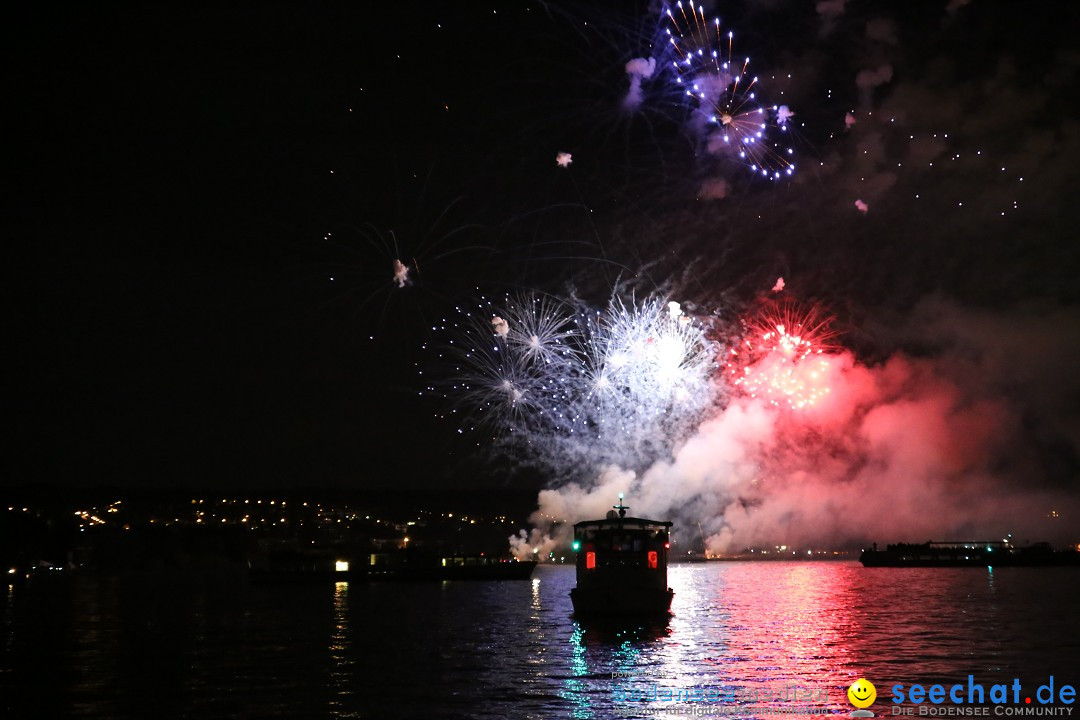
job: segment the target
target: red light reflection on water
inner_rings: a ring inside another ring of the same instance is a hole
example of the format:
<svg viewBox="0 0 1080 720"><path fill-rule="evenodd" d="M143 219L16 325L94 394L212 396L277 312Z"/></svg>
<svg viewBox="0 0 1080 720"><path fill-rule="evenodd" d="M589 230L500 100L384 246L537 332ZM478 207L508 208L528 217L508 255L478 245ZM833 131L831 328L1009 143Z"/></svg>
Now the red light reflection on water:
<svg viewBox="0 0 1080 720"><path fill-rule="evenodd" d="M672 567L671 584L676 593L671 626L673 638L693 637L697 642L671 646L667 660L673 674L685 674L686 664L692 662L700 668L698 676L690 679L692 684L733 688L751 698L770 698L769 702L754 702L758 706L783 707L791 701L771 700L772 696L796 685L805 701L797 704L844 709L848 705L843 689L859 675L859 659L854 652L860 627L859 606L867 601L853 588L851 566L825 563L744 563L728 563L704 574L694 566Z"/></svg>
<svg viewBox="0 0 1080 720"><path fill-rule="evenodd" d="M862 569L850 563L780 562L679 563L669 568L669 583L675 592L671 618L658 625L637 624L594 627L578 622L572 643L575 653L571 680L564 689L564 698L575 702L575 717L599 717L615 711L639 713L711 705L715 710L750 717L762 717L775 710L790 713L802 708L845 713L851 710L846 695L846 686L865 673L859 648L863 631L860 613L873 602L857 575ZM715 690L722 698L712 701L622 701L620 691L650 691L654 687L682 693ZM600 682L592 685L580 678L592 676Z"/></svg>

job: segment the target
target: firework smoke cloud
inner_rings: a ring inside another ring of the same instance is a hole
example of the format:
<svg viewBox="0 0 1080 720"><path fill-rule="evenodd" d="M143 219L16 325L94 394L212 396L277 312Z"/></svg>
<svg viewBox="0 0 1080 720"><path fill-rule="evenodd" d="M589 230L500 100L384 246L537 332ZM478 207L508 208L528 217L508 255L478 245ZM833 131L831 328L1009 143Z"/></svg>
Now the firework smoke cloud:
<svg viewBox="0 0 1080 720"><path fill-rule="evenodd" d="M394 259L392 264L393 276L393 280L398 288L404 288L409 282L409 268L398 259Z"/></svg>
<svg viewBox="0 0 1080 720"><path fill-rule="evenodd" d="M624 106L628 109L635 109L640 106L643 100L642 80L652 77L656 69L656 58L648 58L635 58L627 62L625 69L630 81L630 86L624 101Z"/></svg>

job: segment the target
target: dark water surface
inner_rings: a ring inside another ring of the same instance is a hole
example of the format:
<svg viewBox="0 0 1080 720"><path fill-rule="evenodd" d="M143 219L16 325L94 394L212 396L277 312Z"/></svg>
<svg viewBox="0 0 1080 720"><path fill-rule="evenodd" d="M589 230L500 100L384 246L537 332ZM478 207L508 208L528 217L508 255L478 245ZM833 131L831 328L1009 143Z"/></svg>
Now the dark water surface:
<svg viewBox="0 0 1080 720"><path fill-rule="evenodd" d="M985 686L1018 678L1028 695L1053 674L1056 684L1080 684L1080 569L864 569L856 563L694 563L671 566L670 583L676 592L671 620L652 626L590 626L573 620L568 594L575 581L573 567L539 567L531 582L356 583L298 586L250 586L241 578L208 582L80 576L6 587L1 687L5 717L228 718L306 717L399 718L442 717L503 718L675 717L671 709L718 708L718 703L620 702L617 692L714 688L738 699L724 706L741 718L769 716L761 708L807 706L848 714L847 685L862 675L878 686L877 714L889 715L893 684L966 682L969 673ZM772 697L797 685L803 702Z"/></svg>

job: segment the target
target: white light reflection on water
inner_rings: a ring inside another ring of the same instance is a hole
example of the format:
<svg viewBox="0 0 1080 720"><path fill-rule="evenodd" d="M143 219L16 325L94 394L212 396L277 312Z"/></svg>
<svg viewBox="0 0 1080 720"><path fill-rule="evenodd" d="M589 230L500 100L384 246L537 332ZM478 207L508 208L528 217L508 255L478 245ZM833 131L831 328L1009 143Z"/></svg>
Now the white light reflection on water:
<svg viewBox="0 0 1080 720"><path fill-rule="evenodd" d="M339 581L334 584L333 595L333 626L329 646L331 662L329 670L329 686L332 692L329 701L329 710L332 717L355 717L352 701L354 678L354 661L350 656L350 628L348 615L349 603L349 582Z"/></svg>
<svg viewBox="0 0 1080 720"><path fill-rule="evenodd" d="M15 635L14 629L15 625L14 621L15 615L15 600L16 590L14 581L8 581L7 586L5 609L3 627L4 625L4 651L3 655L4 661L0 668L2 668L4 673L10 672L11 668L8 665L7 658L12 657Z"/></svg>
<svg viewBox="0 0 1080 720"><path fill-rule="evenodd" d="M548 619L544 604L543 590L540 577L533 577L530 584L527 609L527 642L518 649L525 657L526 676L520 682L527 688L526 692L539 692L549 681L553 670L549 663L553 657L558 662L561 652L550 652L552 643L558 641L550 637Z"/></svg>

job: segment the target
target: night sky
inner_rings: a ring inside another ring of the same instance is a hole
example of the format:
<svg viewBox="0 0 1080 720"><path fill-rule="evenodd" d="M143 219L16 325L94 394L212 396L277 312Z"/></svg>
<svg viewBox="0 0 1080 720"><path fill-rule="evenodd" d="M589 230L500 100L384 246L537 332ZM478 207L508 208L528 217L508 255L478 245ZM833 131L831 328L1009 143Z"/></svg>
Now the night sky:
<svg viewBox="0 0 1080 720"><path fill-rule="evenodd" d="M834 315L839 343L870 367L901 354L964 374L973 368L1008 409L1010 433L1049 487L1074 493L1080 469L1080 385L1074 367L1080 340L1077 242L1080 124L1074 114L1080 47L1072 36L1080 11L1074 4L918 3L762 0L713 7L760 75L762 102L791 105L797 172L791 180L759 180L730 157L710 153L685 99L664 74L645 81L642 105L626 110L627 60L666 53L657 8L644 3L232 4L222 7L26 4L4 25L8 188L4 201L3 286L8 360L3 401L9 418L3 474L11 484L113 484L140 487L495 487L544 482L544 470L516 471L442 419L439 398L420 397L416 363L430 371L429 328L470 298L532 288L603 304L611 294L671 296L721 331L758 304L781 275L793 295ZM412 286L398 289L391 280L395 257L414 266ZM571 167L557 167L556 152L573 153Z"/></svg>

